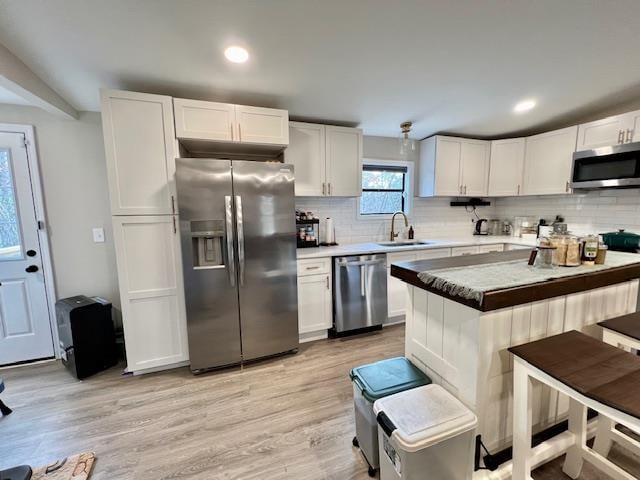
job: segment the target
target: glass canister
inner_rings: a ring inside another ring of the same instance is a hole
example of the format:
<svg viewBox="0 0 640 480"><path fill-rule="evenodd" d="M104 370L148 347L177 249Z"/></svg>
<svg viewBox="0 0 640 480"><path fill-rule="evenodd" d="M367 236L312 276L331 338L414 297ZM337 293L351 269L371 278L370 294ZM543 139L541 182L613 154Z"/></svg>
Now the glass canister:
<svg viewBox="0 0 640 480"><path fill-rule="evenodd" d="M566 235L558 234L552 234L549 239L549 245L556 248L553 252L553 264L557 266L565 266L566 264L567 246Z"/></svg>
<svg viewBox="0 0 640 480"><path fill-rule="evenodd" d="M567 248L565 266L580 266L582 253L581 251L582 243L578 237L572 236L566 236L566 242Z"/></svg>
<svg viewBox="0 0 640 480"><path fill-rule="evenodd" d="M535 262L534 266L538 268L548 269L554 267L553 259L554 257L554 253L557 248L549 245L540 245L537 249L538 251Z"/></svg>

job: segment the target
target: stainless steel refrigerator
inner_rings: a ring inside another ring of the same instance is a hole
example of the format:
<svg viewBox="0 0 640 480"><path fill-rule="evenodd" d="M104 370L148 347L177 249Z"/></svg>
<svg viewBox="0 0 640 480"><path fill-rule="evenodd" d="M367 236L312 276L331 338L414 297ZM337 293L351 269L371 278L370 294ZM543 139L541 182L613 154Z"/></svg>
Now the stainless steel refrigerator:
<svg viewBox="0 0 640 480"><path fill-rule="evenodd" d="M296 239L293 166L284 163L198 158L176 159L176 183L178 202L191 369L195 372L226 366L291 351L298 347Z"/></svg>

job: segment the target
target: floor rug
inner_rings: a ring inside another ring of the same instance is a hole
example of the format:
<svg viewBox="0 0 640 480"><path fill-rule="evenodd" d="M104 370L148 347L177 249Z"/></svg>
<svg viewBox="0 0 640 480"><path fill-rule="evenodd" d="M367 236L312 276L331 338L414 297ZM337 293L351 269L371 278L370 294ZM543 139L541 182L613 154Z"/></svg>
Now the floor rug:
<svg viewBox="0 0 640 480"><path fill-rule="evenodd" d="M33 473L32 480L86 480L90 478L91 472L97 456L92 452L88 452L68 457L57 461L47 466L36 468Z"/></svg>

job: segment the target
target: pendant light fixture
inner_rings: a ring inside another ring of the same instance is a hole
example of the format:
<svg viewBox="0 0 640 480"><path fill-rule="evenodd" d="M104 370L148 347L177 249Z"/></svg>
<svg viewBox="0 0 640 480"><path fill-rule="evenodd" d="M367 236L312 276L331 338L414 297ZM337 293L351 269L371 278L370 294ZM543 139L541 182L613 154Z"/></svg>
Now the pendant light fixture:
<svg viewBox="0 0 640 480"><path fill-rule="evenodd" d="M412 122L409 121L401 123L400 127L402 132L401 136L399 140L400 150L400 155L405 157L414 152L416 148L415 141L409 137L412 125Z"/></svg>

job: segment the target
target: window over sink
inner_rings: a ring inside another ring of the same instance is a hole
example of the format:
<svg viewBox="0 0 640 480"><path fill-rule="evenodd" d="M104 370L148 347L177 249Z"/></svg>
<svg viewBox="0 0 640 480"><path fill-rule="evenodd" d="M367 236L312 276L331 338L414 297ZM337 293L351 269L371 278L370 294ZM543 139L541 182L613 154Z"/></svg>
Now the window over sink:
<svg viewBox="0 0 640 480"><path fill-rule="evenodd" d="M359 214L366 218L371 216L390 215L398 211L409 213L411 196L410 188L411 182L412 164L408 162L396 161L372 160L365 159L363 163L362 182L362 194L359 200Z"/></svg>

